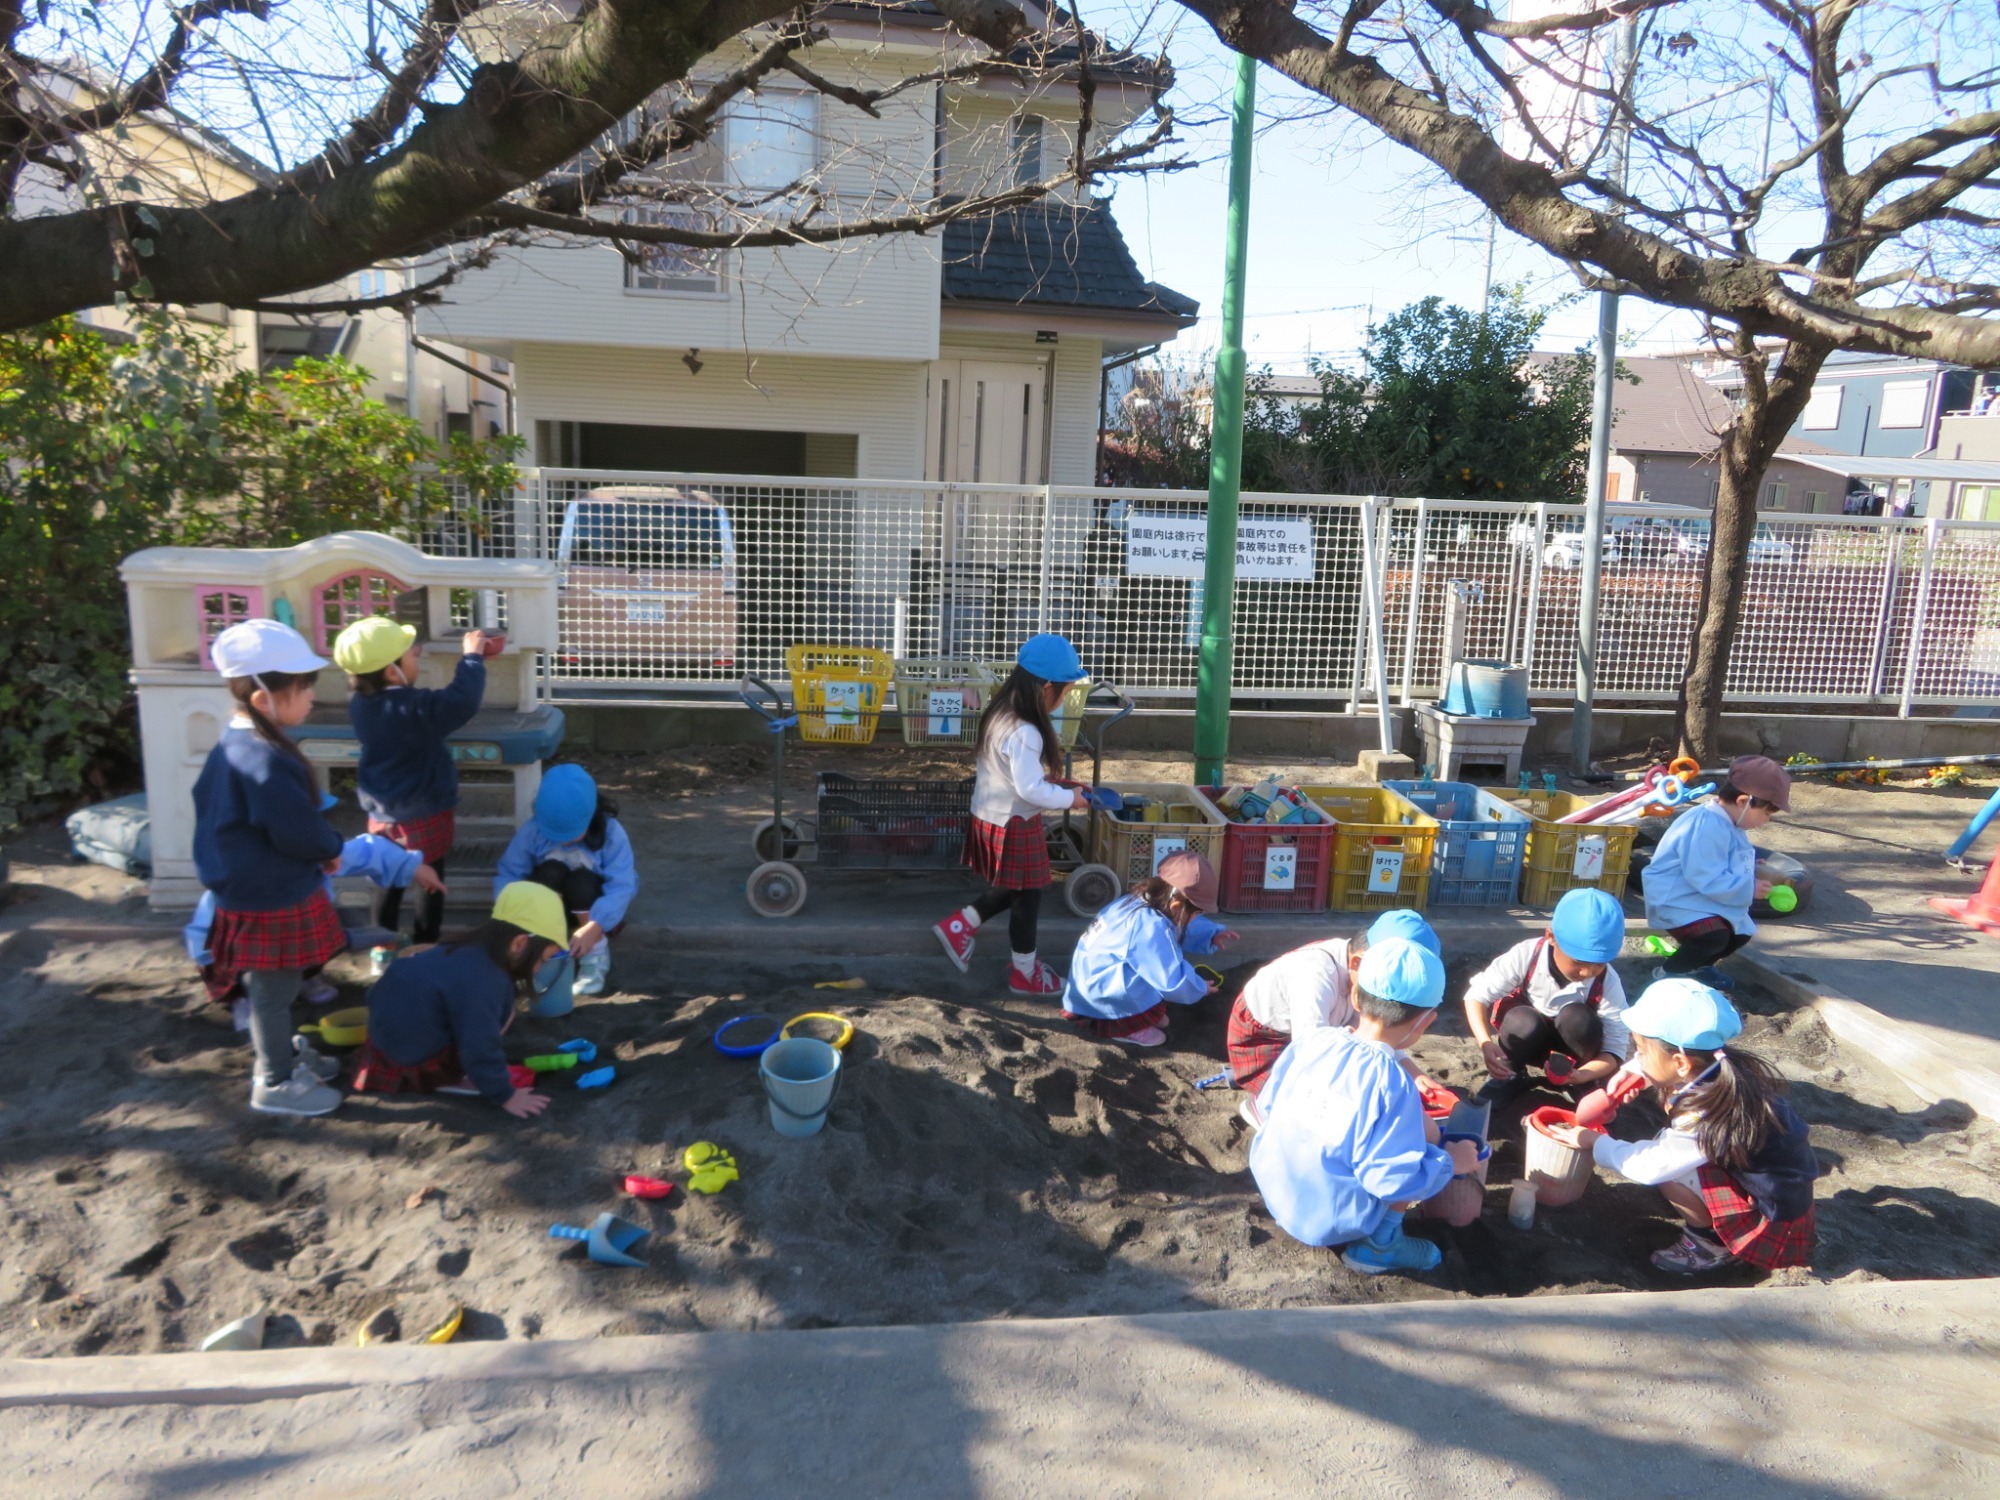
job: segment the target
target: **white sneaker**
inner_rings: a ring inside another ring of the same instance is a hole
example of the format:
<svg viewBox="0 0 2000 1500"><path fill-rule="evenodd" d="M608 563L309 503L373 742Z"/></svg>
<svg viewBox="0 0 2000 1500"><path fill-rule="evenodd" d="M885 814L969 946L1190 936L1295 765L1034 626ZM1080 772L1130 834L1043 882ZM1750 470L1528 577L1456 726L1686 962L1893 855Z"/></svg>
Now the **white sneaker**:
<svg viewBox="0 0 2000 1500"><path fill-rule="evenodd" d="M331 1082L339 1076L342 1066L340 1060L321 1054L307 1037L295 1034L292 1045L295 1056L295 1068L308 1071L317 1082Z"/></svg>
<svg viewBox="0 0 2000 1500"><path fill-rule="evenodd" d="M325 1085L302 1064L296 1067L291 1077L282 1084L271 1085L259 1080L253 1084L250 1108L254 1111L269 1114L313 1117L325 1115L338 1108L343 1101L342 1093Z"/></svg>
<svg viewBox="0 0 2000 1500"><path fill-rule="evenodd" d="M232 1002L232 1017L234 1030L239 1033L245 1033L250 1030L252 1007L247 997L240 997Z"/></svg>
<svg viewBox="0 0 2000 1500"><path fill-rule="evenodd" d="M596 996L603 994L611 967L611 961L608 942L601 942L577 962L577 978L573 986L573 993L578 995Z"/></svg>

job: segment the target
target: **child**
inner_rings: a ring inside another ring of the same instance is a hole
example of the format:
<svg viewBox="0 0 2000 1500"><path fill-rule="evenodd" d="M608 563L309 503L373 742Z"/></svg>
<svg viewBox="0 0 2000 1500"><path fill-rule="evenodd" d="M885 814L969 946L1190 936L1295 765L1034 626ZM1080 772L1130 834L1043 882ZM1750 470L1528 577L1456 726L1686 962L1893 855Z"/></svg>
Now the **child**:
<svg viewBox="0 0 2000 1500"><path fill-rule="evenodd" d="M1557 904L1546 933L1511 947L1471 980L1464 999L1467 1022L1491 1076L1475 1097L1498 1106L1534 1087L1527 1070L1541 1066L1552 1085L1595 1086L1615 1072L1631 1052L1631 1041L1623 1018L1627 998L1613 965L1626 936L1623 910L1617 899L1594 887L1569 891ZM1567 1068L1550 1063L1554 1054L1561 1054Z"/></svg>
<svg viewBox="0 0 2000 1500"><path fill-rule="evenodd" d="M1203 914L1217 910L1219 882L1206 857L1182 851L1161 861L1158 875L1135 884L1131 892L1102 910L1078 943L1063 993L1062 1014L1094 1035L1144 1048L1165 1042L1166 1004L1192 1005L1212 993L1216 986L1196 971L1183 954L1204 955L1236 934L1218 927Z"/></svg>
<svg viewBox="0 0 2000 1500"><path fill-rule="evenodd" d="M1808 1264L1816 1240L1813 1184L1820 1170L1803 1121L1782 1094L1785 1085L1768 1064L1750 1053L1727 1045L1742 1031L1742 1020L1726 996L1688 977L1657 980L1644 991L1625 1018L1637 1041L1637 1054L1627 1068L1655 1086L1670 1124L1650 1141L1624 1142L1583 1127L1574 1128L1573 1142L1591 1150L1597 1164L1644 1185L1657 1186L1687 1226L1678 1244L1652 1253L1652 1264L1673 1274L1694 1275L1738 1262L1765 1269Z"/></svg>
<svg viewBox="0 0 2000 1500"><path fill-rule="evenodd" d="M513 881L532 880L558 893L574 927L567 946L577 965L574 994L602 995L610 970L609 937L622 927L638 886L630 839L615 818L615 807L601 797L590 774L578 765L558 765L547 770L534 803L532 819L515 834L499 861L495 884L496 897Z"/></svg>
<svg viewBox="0 0 2000 1500"><path fill-rule="evenodd" d="M1769 894L1774 882L1756 874L1756 855L1747 834L1768 824L1777 813L1789 810L1790 776L1780 765L1765 756L1737 757L1715 795L1673 819L1642 874L1648 924L1677 941L1678 950L1655 971L1655 978L1688 974L1726 992L1731 983L1713 966L1745 945L1756 930L1748 911L1753 901Z"/></svg>
<svg viewBox="0 0 2000 1500"><path fill-rule="evenodd" d="M516 1011L517 995L546 961L561 952L569 933L562 898L539 882L516 882L502 888L490 920L463 936L394 962L370 991L368 1038L359 1055L355 1089L383 1093L411 1091L478 1094L520 1119L540 1114L547 1107L548 1096L513 1085L501 1040Z"/></svg>
<svg viewBox="0 0 2000 1500"><path fill-rule="evenodd" d="M255 1054L251 1109L265 1113L319 1117L339 1107L341 1095L325 1083L339 1072L335 1060L296 1054L290 1012L306 975L346 949L346 935L324 883L324 873L341 855L343 842L321 813L320 798L304 756L284 732L310 715L318 672L327 665L294 630L272 619L251 619L223 631L212 645L212 658L236 703L236 712L207 759L195 786L194 860L202 885L216 897L208 939L211 989L229 990L240 975L250 1007L249 1028Z"/></svg>
<svg viewBox="0 0 2000 1500"><path fill-rule="evenodd" d="M1320 940L1275 958L1253 975L1233 1005L1227 1028L1227 1055L1235 1088L1257 1095L1282 1051L1296 1036L1325 1027L1353 1027L1358 1014L1350 1001L1353 976L1370 945L1395 937L1413 940L1441 958L1441 944L1427 921L1413 910L1384 912L1361 936Z"/></svg>
<svg viewBox="0 0 2000 1500"><path fill-rule="evenodd" d="M1435 953L1406 939L1393 938L1370 945L1356 972L1356 1026L1314 1028L1295 1038L1273 1068L1260 1097L1265 1118L1249 1149L1250 1170L1274 1219L1294 1238L1312 1245L1346 1245L1342 1261L1361 1274L1432 1270L1443 1258L1436 1244L1404 1234L1403 1215L1478 1168L1478 1146L1467 1140L1440 1147L1437 1127L1426 1120L1417 1084L1398 1063L1398 1055L1427 1031L1445 989L1445 968Z"/></svg>
<svg viewBox="0 0 2000 1500"><path fill-rule="evenodd" d="M467 723L480 708L485 684L484 633L475 629L462 636L462 655L449 685L437 691L416 688L421 655L413 627L379 615L354 622L342 631L333 645L333 658L350 678L349 718L359 740L358 796L369 817L369 830L416 851L442 876L454 841L459 782L446 737ZM419 904L412 937L417 944L436 942L442 923L444 892L427 890ZM402 891L393 887L384 894L377 914L380 925L394 931L400 922ZM377 972L387 955L378 949Z"/></svg>
<svg viewBox="0 0 2000 1500"><path fill-rule="evenodd" d="M1062 748L1051 717L1067 686L1086 676L1074 646L1061 635L1041 634L1029 638L1019 650L1015 669L982 713L977 739L975 780L965 861L988 883L987 893L932 927L954 966L967 973L978 927L1007 909L1012 960L1008 989L1020 994L1053 995L1063 992L1063 978L1037 959L1037 925L1042 893L1052 879L1041 815L1046 811L1087 808L1084 792L1054 783L1065 767Z"/></svg>

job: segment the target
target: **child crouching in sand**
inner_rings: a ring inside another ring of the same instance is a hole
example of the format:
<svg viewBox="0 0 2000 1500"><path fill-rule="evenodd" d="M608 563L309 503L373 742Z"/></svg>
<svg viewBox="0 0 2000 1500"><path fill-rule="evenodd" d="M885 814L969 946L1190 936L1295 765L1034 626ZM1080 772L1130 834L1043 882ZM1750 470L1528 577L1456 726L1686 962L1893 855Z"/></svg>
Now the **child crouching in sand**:
<svg viewBox="0 0 2000 1500"><path fill-rule="evenodd" d="M1404 1234L1404 1214L1444 1191L1456 1176L1476 1174L1479 1147L1469 1140L1440 1146L1438 1128L1426 1119L1417 1085L1396 1056L1426 1033L1444 994L1445 970L1437 955L1403 938L1370 946L1356 973L1356 1027L1315 1029L1295 1039L1278 1060L1260 1096L1264 1122L1250 1146L1250 1168L1272 1217L1294 1238L1311 1245L1346 1246L1342 1258L1349 1268L1367 1275L1432 1270L1443 1257L1436 1244Z"/></svg>
<svg viewBox="0 0 2000 1500"><path fill-rule="evenodd" d="M1235 935L1207 918L1218 906L1219 881L1206 857L1185 851L1162 860L1157 876L1138 882L1131 892L1104 909L1079 941L1063 991L1062 1013L1095 1035L1143 1048L1163 1044L1167 1004L1193 1005L1214 991L1215 985L1189 964L1186 953L1205 954Z"/></svg>
<svg viewBox="0 0 2000 1500"><path fill-rule="evenodd" d="M1534 1086L1528 1070L1540 1067L1551 1084L1593 1086L1609 1078L1632 1052L1625 1021L1625 991L1613 965L1626 937L1624 915L1618 900L1600 889L1571 890L1558 901L1546 933L1510 948L1470 981L1464 1000L1467 1022L1490 1075L1477 1097L1498 1107ZM1570 1066L1561 1067L1552 1059L1560 1054Z"/></svg>
<svg viewBox="0 0 2000 1500"><path fill-rule="evenodd" d="M1650 984L1625 1018L1636 1040L1636 1055L1623 1071L1636 1072L1652 1085L1663 1104L1670 1124L1650 1141L1619 1141L1583 1126L1566 1131L1573 1143L1591 1149L1596 1163L1641 1184L1658 1187L1686 1225L1679 1243L1651 1254L1653 1265L1678 1275L1695 1275L1736 1263L1767 1269L1808 1264L1815 1242L1813 1187L1819 1169L1805 1123L1782 1095L1784 1083L1766 1061L1729 1044L1742 1030L1742 1020L1726 996L1690 978L1670 978Z"/></svg>

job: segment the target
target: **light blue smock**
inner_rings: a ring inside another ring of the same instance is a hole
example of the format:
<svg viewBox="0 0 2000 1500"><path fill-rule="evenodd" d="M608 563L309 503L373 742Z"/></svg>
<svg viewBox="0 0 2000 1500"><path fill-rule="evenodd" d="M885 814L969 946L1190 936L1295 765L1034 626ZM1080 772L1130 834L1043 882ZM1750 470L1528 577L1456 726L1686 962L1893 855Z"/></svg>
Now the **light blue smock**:
<svg viewBox="0 0 2000 1500"><path fill-rule="evenodd" d="M1336 1026L1298 1034L1281 1055L1258 1098L1264 1122L1250 1146L1251 1172L1274 1219L1294 1238L1306 1244L1334 1247L1364 1238L1377 1229L1390 1203L1424 1200L1443 1190L1454 1176L1452 1160L1441 1147L1426 1143L1421 1096L1391 1047Z"/></svg>
<svg viewBox="0 0 2000 1500"><path fill-rule="evenodd" d="M495 898L507 884L529 879L534 868L550 857L576 868L592 870L605 882L603 892L588 914L607 934L621 925L638 890L635 858L629 838L616 818L606 819L604 847L592 852L579 840L560 844L547 838L532 818L518 829L498 862L494 885Z"/></svg>
<svg viewBox="0 0 2000 1500"><path fill-rule="evenodd" d="M1208 982L1189 964L1173 922L1137 897L1126 895L1104 909L1080 939L1071 961L1061 1007L1065 1012L1094 1019L1117 1020L1141 1014L1161 1003L1194 1004L1208 995Z"/></svg>
<svg viewBox="0 0 2000 1500"><path fill-rule="evenodd" d="M1707 917L1722 917L1740 934L1750 936L1757 929L1748 912L1754 896L1756 854L1747 836L1737 827L1719 801L1711 798L1672 820L1642 875L1648 925L1664 933Z"/></svg>

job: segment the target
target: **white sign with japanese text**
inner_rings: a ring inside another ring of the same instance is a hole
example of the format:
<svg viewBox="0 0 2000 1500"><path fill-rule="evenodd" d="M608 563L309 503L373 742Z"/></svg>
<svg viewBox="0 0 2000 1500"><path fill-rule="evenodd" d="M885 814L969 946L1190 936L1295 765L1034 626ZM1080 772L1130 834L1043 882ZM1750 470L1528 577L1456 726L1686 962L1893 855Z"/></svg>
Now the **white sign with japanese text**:
<svg viewBox="0 0 2000 1500"><path fill-rule="evenodd" d="M1291 891L1296 890L1298 853L1297 847L1273 845L1267 848L1265 854L1265 873L1264 888L1268 891Z"/></svg>
<svg viewBox="0 0 2000 1500"><path fill-rule="evenodd" d="M1205 577L1207 526L1205 515L1132 512L1127 519L1126 575L1197 580ZM1243 581L1314 582L1315 564L1313 522L1309 517L1242 517L1238 525L1236 577Z"/></svg>

